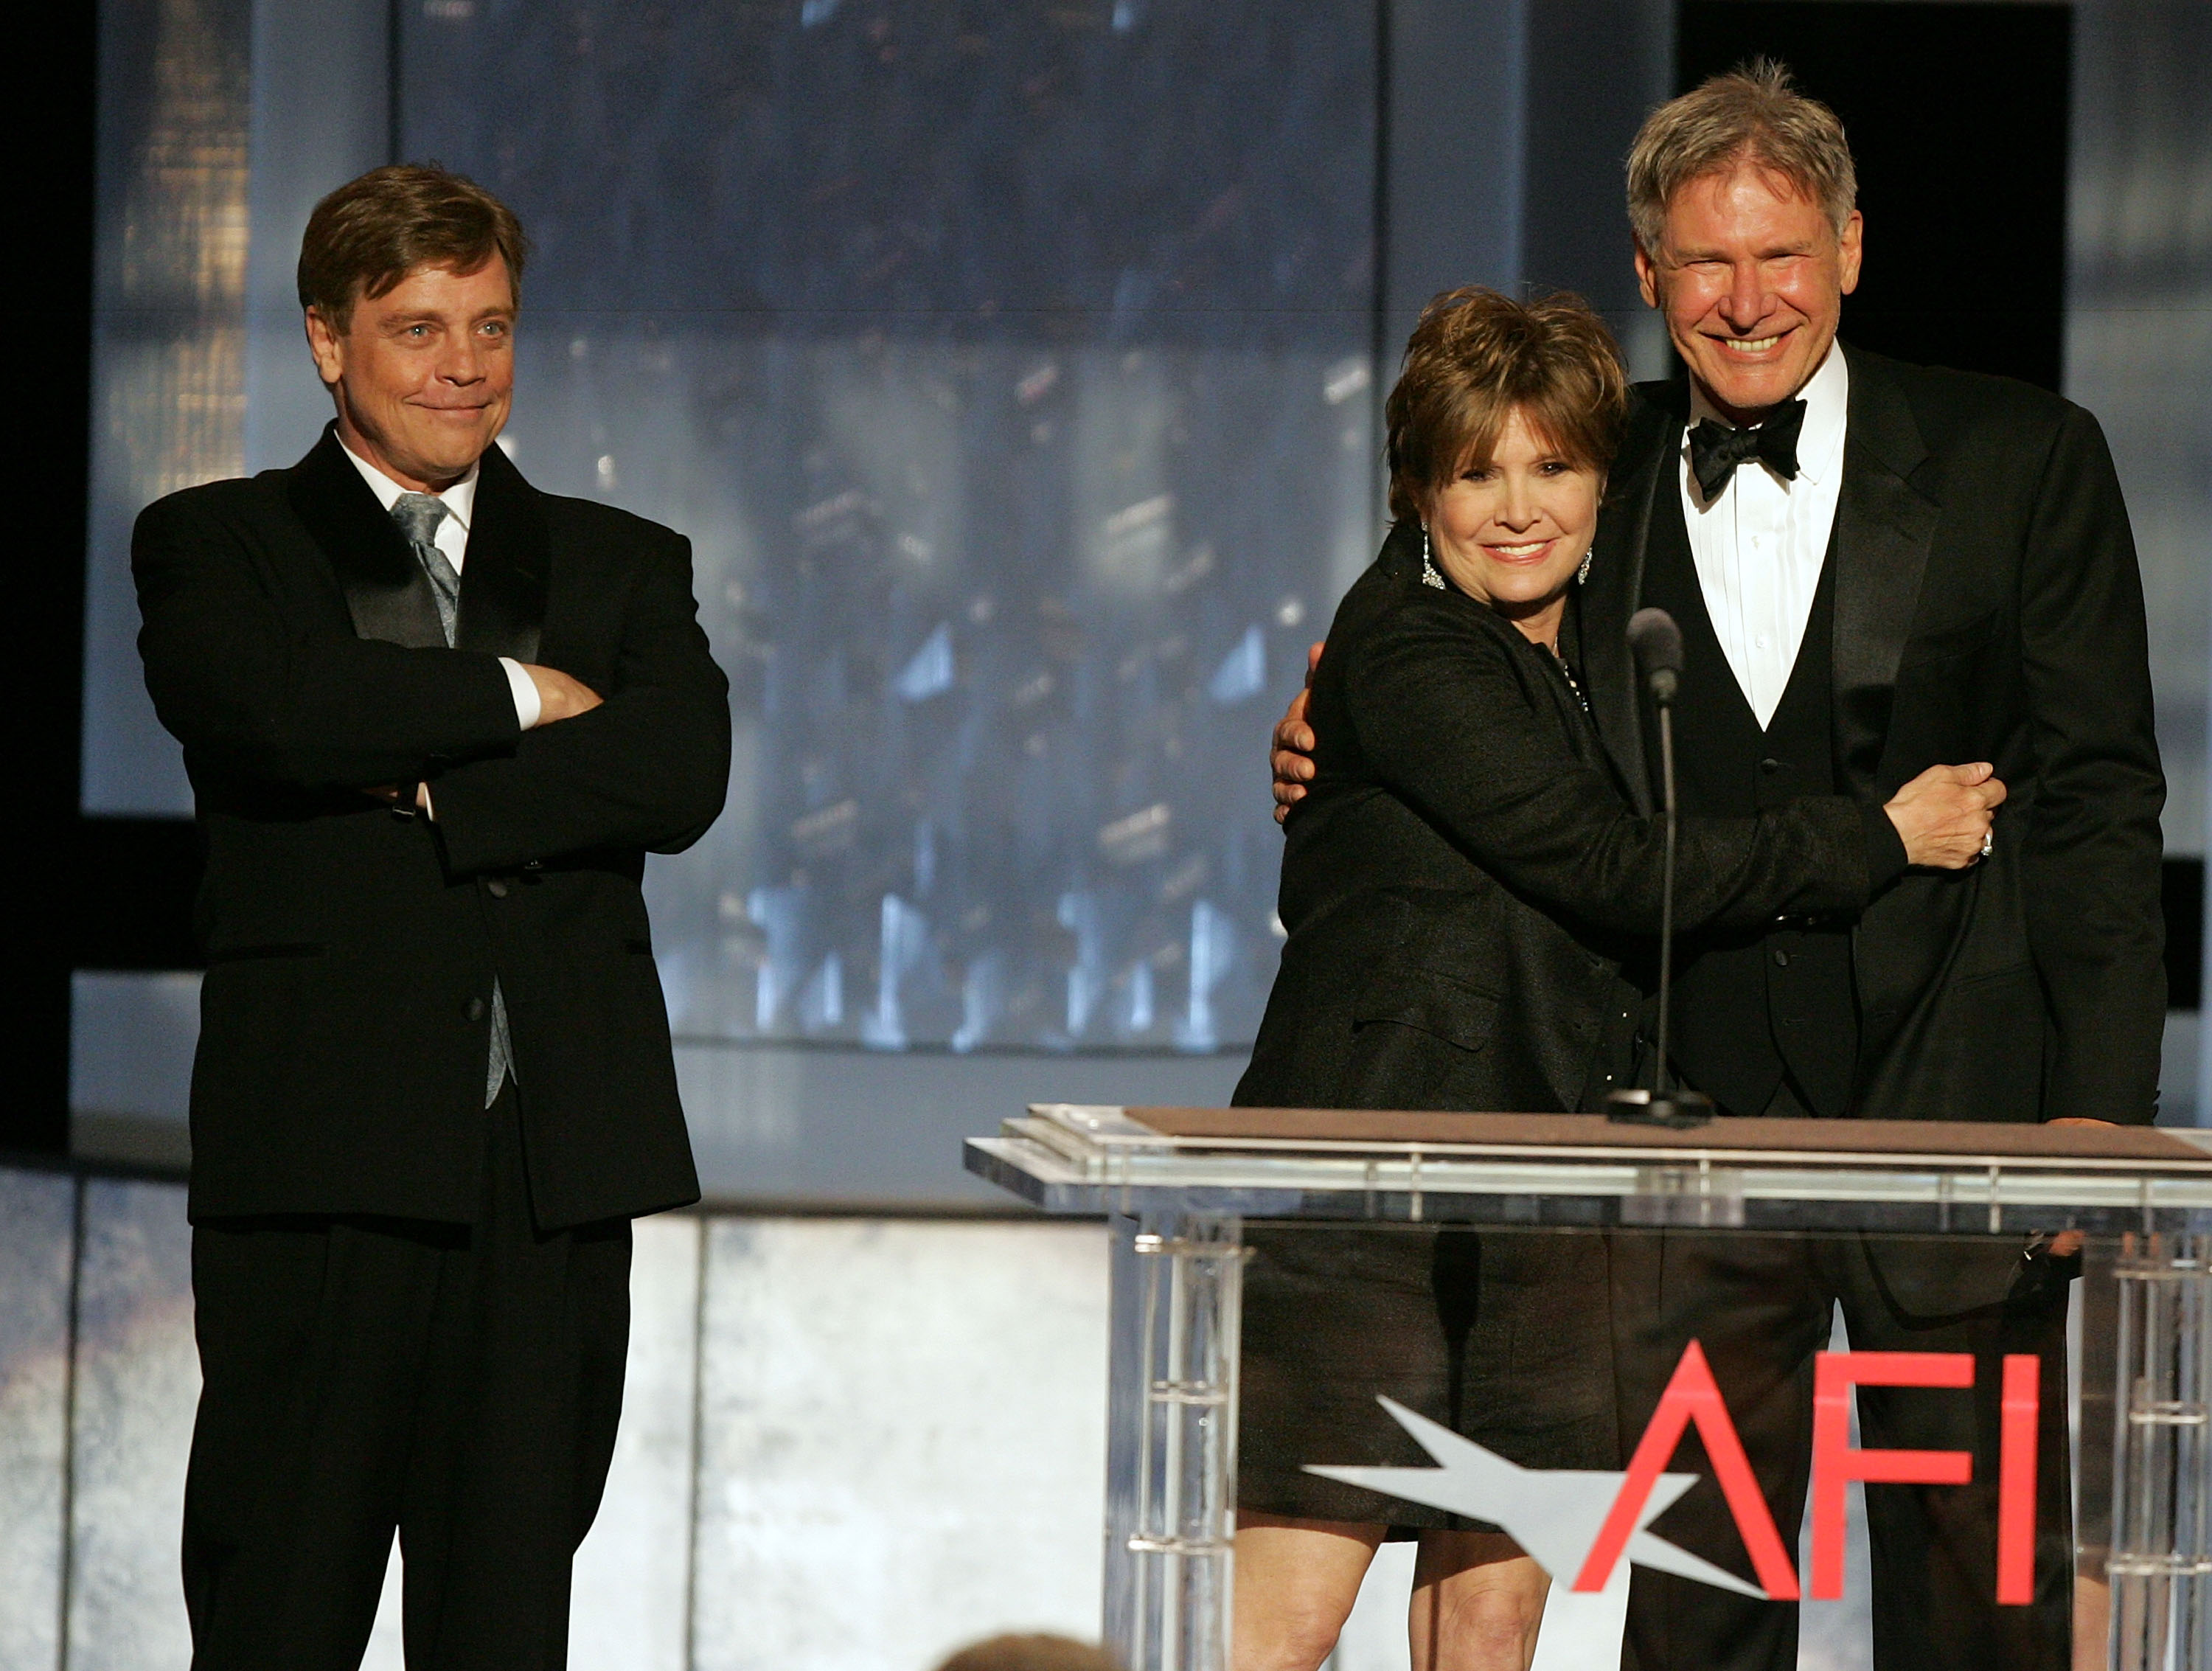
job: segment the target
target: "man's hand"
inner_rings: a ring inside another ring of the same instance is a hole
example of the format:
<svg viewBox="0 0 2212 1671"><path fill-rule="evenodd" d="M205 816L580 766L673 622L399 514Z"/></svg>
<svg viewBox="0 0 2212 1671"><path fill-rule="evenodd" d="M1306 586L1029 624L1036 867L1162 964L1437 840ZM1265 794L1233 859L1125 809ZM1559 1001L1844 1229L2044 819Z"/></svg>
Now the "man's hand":
<svg viewBox="0 0 2212 1671"><path fill-rule="evenodd" d="M1905 786L1884 808L1902 840L1910 865L1957 870L1967 867L1983 857L1984 842L1991 829L1991 811L2007 798L2007 788L1987 762L1965 765L1930 767Z"/></svg>
<svg viewBox="0 0 2212 1671"><path fill-rule="evenodd" d="M2069 1230L2058 1233L2049 1244L2049 1253L2055 1257L2069 1257L2079 1252L2085 1238L2081 1230ZM2045 1124L2063 1127L2111 1128L2116 1122L2094 1118L2076 1116L2063 1116L2050 1120Z"/></svg>
<svg viewBox="0 0 2212 1671"><path fill-rule="evenodd" d="M408 786L386 785L370 787L362 793L396 808L400 805L402 796ZM431 810L428 782L417 782L412 786L412 802L416 810L426 812Z"/></svg>
<svg viewBox="0 0 2212 1671"><path fill-rule="evenodd" d="M540 701L539 726L579 715L601 705L603 698L580 681L557 669L529 664L518 664L534 684ZM368 787L362 793L398 809L410 786L388 785ZM434 819L434 809L427 781L411 785L411 799L414 809Z"/></svg>
<svg viewBox="0 0 2212 1671"><path fill-rule="evenodd" d="M1314 734L1306 721L1312 679L1325 646L1320 642L1310 646L1304 687L1292 698L1282 720L1274 728L1271 757L1275 819L1279 824L1286 817L1290 807L1307 794L1306 785L1316 770L1310 754L1316 746Z"/></svg>
<svg viewBox="0 0 2212 1671"><path fill-rule="evenodd" d="M583 683L556 669L523 663L523 671L529 676L537 688L541 705L539 722L540 726L582 714L600 705L603 699Z"/></svg>
<svg viewBox="0 0 2212 1671"><path fill-rule="evenodd" d="M557 669L529 664L518 664L534 684L540 701L539 726L579 715L601 705L604 699L585 684ZM369 787L364 793L398 809L410 786L386 785ZM434 818L434 811L427 782L413 784L411 798L415 809Z"/></svg>

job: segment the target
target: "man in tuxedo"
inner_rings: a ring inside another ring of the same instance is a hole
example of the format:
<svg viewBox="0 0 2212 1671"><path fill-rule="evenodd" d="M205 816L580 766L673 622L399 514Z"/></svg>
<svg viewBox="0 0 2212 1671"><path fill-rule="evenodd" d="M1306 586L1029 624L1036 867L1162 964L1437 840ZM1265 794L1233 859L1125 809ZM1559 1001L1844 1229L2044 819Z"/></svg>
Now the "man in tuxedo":
<svg viewBox="0 0 2212 1671"><path fill-rule="evenodd" d="M1764 64L1713 81L1654 112L1629 155L1629 203L1643 296L1662 314L1689 380L1640 386L1579 603L1579 648L1595 718L1625 793L1650 811L1656 739L1624 635L1638 607L1666 607L1686 640L1676 741L1683 811L1745 817L1802 794L1853 793L1876 805L1930 763L1989 760L2011 792L1979 866L1948 874L1905 869L1856 922L1790 920L1680 948L1674 1066L1729 1115L2145 1123L2154 1118L2165 1000L2160 896L2161 776L2154 739L2140 580L2117 477L2094 419L2059 398L2012 380L1907 366L1837 343L1842 300L1858 283L1862 224L1850 151L1836 118ZM1620 1250L1615 1313L1638 1346L1622 1365L1621 1431L1632 1444L1687 1339L1703 1342L1782 1526L1796 1526L1807 1486L1813 1362L1840 1303L1854 1351L1972 1352L1974 1392L1861 1388L1858 1408L1868 1447L1972 1451L1968 1486L1870 1486L1877 1666L2063 1669L2071 1601L2063 1421L2066 1249L1827 1238L1779 1242L1666 1234ZM1796 1610L1642 1571L1631 1592L1630 1664L1784 1671L1796 1663ZM2039 1352L2044 1369L2037 1600L2023 1607L1993 1602L2000 1358ZM1658 1525L1708 1558L1743 1565L1730 1520L1709 1478ZM1310 769L1302 702L1277 730L1277 801L1293 805ZM1694 1441L1677 1465L1711 1474Z"/></svg>
<svg viewBox="0 0 2212 1671"><path fill-rule="evenodd" d="M404 1635L410 1666L543 1671L565 1663L569 1563L596 1510L620 1417L631 1218L697 1198L640 884L646 854L695 842L724 805L730 744L726 684L696 620L687 541L605 505L538 493L494 445L509 412L523 237L512 213L471 182L430 167L381 167L325 197L307 227L298 274L308 342L337 419L296 466L175 493L142 514L133 545L148 685L162 722L183 744L207 859L198 920L208 960L191 1101L194 1288L204 1385L187 1482L183 1571L199 1671L337 1671L360 1662L397 1528L404 1564Z"/></svg>

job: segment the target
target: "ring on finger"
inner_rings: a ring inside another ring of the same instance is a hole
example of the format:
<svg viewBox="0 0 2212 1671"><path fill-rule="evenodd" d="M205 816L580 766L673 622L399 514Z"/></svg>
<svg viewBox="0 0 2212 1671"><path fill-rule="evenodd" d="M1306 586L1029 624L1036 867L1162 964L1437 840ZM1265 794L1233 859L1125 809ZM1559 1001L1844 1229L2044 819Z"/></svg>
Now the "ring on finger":
<svg viewBox="0 0 2212 1671"><path fill-rule="evenodd" d="M1994 840L1993 829L1985 830L1983 837L1978 857L1985 860L1993 854Z"/></svg>

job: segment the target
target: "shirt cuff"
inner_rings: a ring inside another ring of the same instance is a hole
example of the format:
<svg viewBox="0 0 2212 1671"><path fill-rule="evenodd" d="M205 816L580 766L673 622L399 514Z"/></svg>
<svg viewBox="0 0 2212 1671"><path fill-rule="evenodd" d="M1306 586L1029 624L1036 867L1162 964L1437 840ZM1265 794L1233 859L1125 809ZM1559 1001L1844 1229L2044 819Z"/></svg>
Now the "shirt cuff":
<svg viewBox="0 0 2212 1671"><path fill-rule="evenodd" d="M508 679L520 730L526 732L535 727L542 718L542 702L534 681L521 664L512 658L502 656L498 659Z"/></svg>
<svg viewBox="0 0 2212 1671"><path fill-rule="evenodd" d="M1869 898L1880 893L1910 867L1902 837L1881 805L1862 802L1860 807L1865 836Z"/></svg>

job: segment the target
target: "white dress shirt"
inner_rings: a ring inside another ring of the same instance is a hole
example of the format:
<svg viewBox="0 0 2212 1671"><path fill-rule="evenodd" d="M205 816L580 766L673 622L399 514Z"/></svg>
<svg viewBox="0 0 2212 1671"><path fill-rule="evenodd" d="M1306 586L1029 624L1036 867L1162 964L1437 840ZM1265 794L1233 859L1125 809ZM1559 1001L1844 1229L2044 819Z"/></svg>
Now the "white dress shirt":
<svg viewBox="0 0 2212 1671"><path fill-rule="evenodd" d="M1797 445L1799 474L1788 482L1756 459L1741 464L1711 503L1700 499L1685 434L1681 461L1681 495L1692 551L1711 621L1739 686L1762 728L1769 724L1784 694L1804 634L1828 547L1840 493L1847 416L1849 374L1842 349L1832 345L1820 367L1798 392L1808 404ZM1707 417L1725 423L1692 383L1691 426Z"/></svg>
<svg viewBox="0 0 2212 1671"><path fill-rule="evenodd" d="M439 522L433 541L459 576L464 570L479 466L472 465L465 476L436 496L447 507L448 514ZM542 718L542 703L535 683L515 659L502 656L499 659L507 678L520 729L532 729ZM359 471L387 514L402 495L411 491L360 457L341 441L342 450Z"/></svg>

